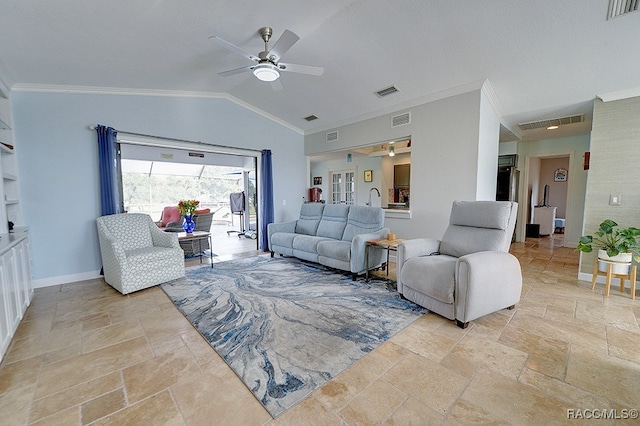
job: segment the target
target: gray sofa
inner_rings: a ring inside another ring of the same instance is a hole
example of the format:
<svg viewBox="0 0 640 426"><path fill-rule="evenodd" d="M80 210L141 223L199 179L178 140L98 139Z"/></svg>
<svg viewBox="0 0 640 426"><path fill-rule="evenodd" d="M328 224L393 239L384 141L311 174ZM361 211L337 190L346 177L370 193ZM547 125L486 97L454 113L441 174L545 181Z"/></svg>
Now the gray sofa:
<svg viewBox="0 0 640 426"><path fill-rule="evenodd" d="M366 240L385 238L390 229L384 227L384 212L381 208L338 204L307 203L302 205L299 219L291 222L269 224L267 229L269 246L272 257L276 253L322 264L329 267L351 272L354 280L358 274L366 273L365 256ZM371 249L369 263L370 270L382 265L383 253L380 249Z"/></svg>

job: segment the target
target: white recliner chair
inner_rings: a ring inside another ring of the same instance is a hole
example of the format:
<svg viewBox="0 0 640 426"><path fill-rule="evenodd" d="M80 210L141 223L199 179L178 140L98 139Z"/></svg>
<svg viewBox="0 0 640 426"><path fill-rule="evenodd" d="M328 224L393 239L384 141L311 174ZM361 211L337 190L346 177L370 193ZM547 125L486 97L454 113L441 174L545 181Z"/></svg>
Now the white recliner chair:
<svg viewBox="0 0 640 426"><path fill-rule="evenodd" d="M455 201L451 210L450 223L441 240L426 238L408 240L399 244L397 256L397 289L402 296L442 316L455 321L460 328L467 328L469 321L505 308L513 308L520 299L522 284L521 268L518 260L508 252L516 221L517 203L505 201Z"/></svg>
<svg viewBox="0 0 640 426"><path fill-rule="evenodd" d="M176 279L185 276L184 253L179 244L177 234L164 232L158 228L149 215L140 213L126 213L103 216L96 219L105 281L120 292L126 294Z"/></svg>

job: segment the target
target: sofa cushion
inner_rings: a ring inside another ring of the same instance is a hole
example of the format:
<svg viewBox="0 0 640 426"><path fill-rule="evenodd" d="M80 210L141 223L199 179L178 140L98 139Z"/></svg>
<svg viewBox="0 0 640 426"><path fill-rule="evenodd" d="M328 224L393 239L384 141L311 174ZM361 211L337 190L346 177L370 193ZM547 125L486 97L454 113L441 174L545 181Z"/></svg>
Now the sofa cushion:
<svg viewBox="0 0 640 426"><path fill-rule="evenodd" d="M295 232L299 234L311 235L315 235L325 206L321 203L307 203L302 205L300 212L300 218L297 220L296 225Z"/></svg>
<svg viewBox="0 0 640 426"><path fill-rule="evenodd" d="M296 250L312 253L317 253L317 248L318 244L322 241L330 241L329 239L322 237L313 236L305 235L296 235L293 241L293 249Z"/></svg>
<svg viewBox="0 0 640 426"><path fill-rule="evenodd" d="M424 256L412 258L406 261L402 267L401 272L401 278L403 285L413 289L418 292L444 303L450 304L454 303L455 277L455 269L457 258L444 255L436 255L434 256Z"/></svg>
<svg viewBox="0 0 640 426"><path fill-rule="evenodd" d="M293 247L293 241L297 234L291 233L282 232L278 232L271 235L271 242L270 240L272 246L286 247L291 248Z"/></svg>
<svg viewBox="0 0 640 426"><path fill-rule="evenodd" d="M317 247L318 255L320 256L327 257L333 259L337 259L344 262L349 262L351 258L351 243L347 241L326 240L318 243Z"/></svg>
<svg viewBox="0 0 640 426"><path fill-rule="evenodd" d="M330 238L337 240L341 240L347 221L350 206L345 204L329 204L324 207L323 213L316 234L318 236Z"/></svg>
<svg viewBox="0 0 640 426"><path fill-rule="evenodd" d="M355 235L377 231L384 227L384 211L380 208L376 207L358 206L350 206L346 227L342 236L342 240L347 241L351 241Z"/></svg>

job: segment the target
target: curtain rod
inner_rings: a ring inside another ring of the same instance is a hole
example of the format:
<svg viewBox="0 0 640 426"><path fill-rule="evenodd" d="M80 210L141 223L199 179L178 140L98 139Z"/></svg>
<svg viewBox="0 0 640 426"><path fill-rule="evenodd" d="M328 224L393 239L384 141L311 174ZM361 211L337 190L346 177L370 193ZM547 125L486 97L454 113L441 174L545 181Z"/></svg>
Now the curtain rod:
<svg viewBox="0 0 640 426"><path fill-rule="evenodd" d="M234 147L225 145L211 144L200 141L196 141L181 139L166 137L140 133L131 132L114 129L118 133L136 136L153 138L155 139L173 141L178 142L195 143L206 146L211 147L223 148L230 149L238 149L242 150L262 153L262 150ZM89 129L94 131L98 128L94 125L90 125Z"/></svg>

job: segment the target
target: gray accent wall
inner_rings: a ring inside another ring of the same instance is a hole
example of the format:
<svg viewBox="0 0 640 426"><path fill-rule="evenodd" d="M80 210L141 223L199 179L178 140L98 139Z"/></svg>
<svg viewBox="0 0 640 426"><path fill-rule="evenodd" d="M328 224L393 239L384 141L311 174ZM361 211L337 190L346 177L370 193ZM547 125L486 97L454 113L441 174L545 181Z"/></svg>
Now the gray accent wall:
<svg viewBox="0 0 640 426"><path fill-rule="evenodd" d="M499 120L482 89L479 89L365 120L305 136L305 154L312 155L335 151L344 151L354 147L365 146L410 135L412 140L411 153L411 219L386 219L385 224L401 238L431 237L441 238L447 226L453 200L495 200L498 147ZM411 111L411 124L391 128L391 117L408 111ZM339 141L326 143L326 132L339 130Z"/></svg>

